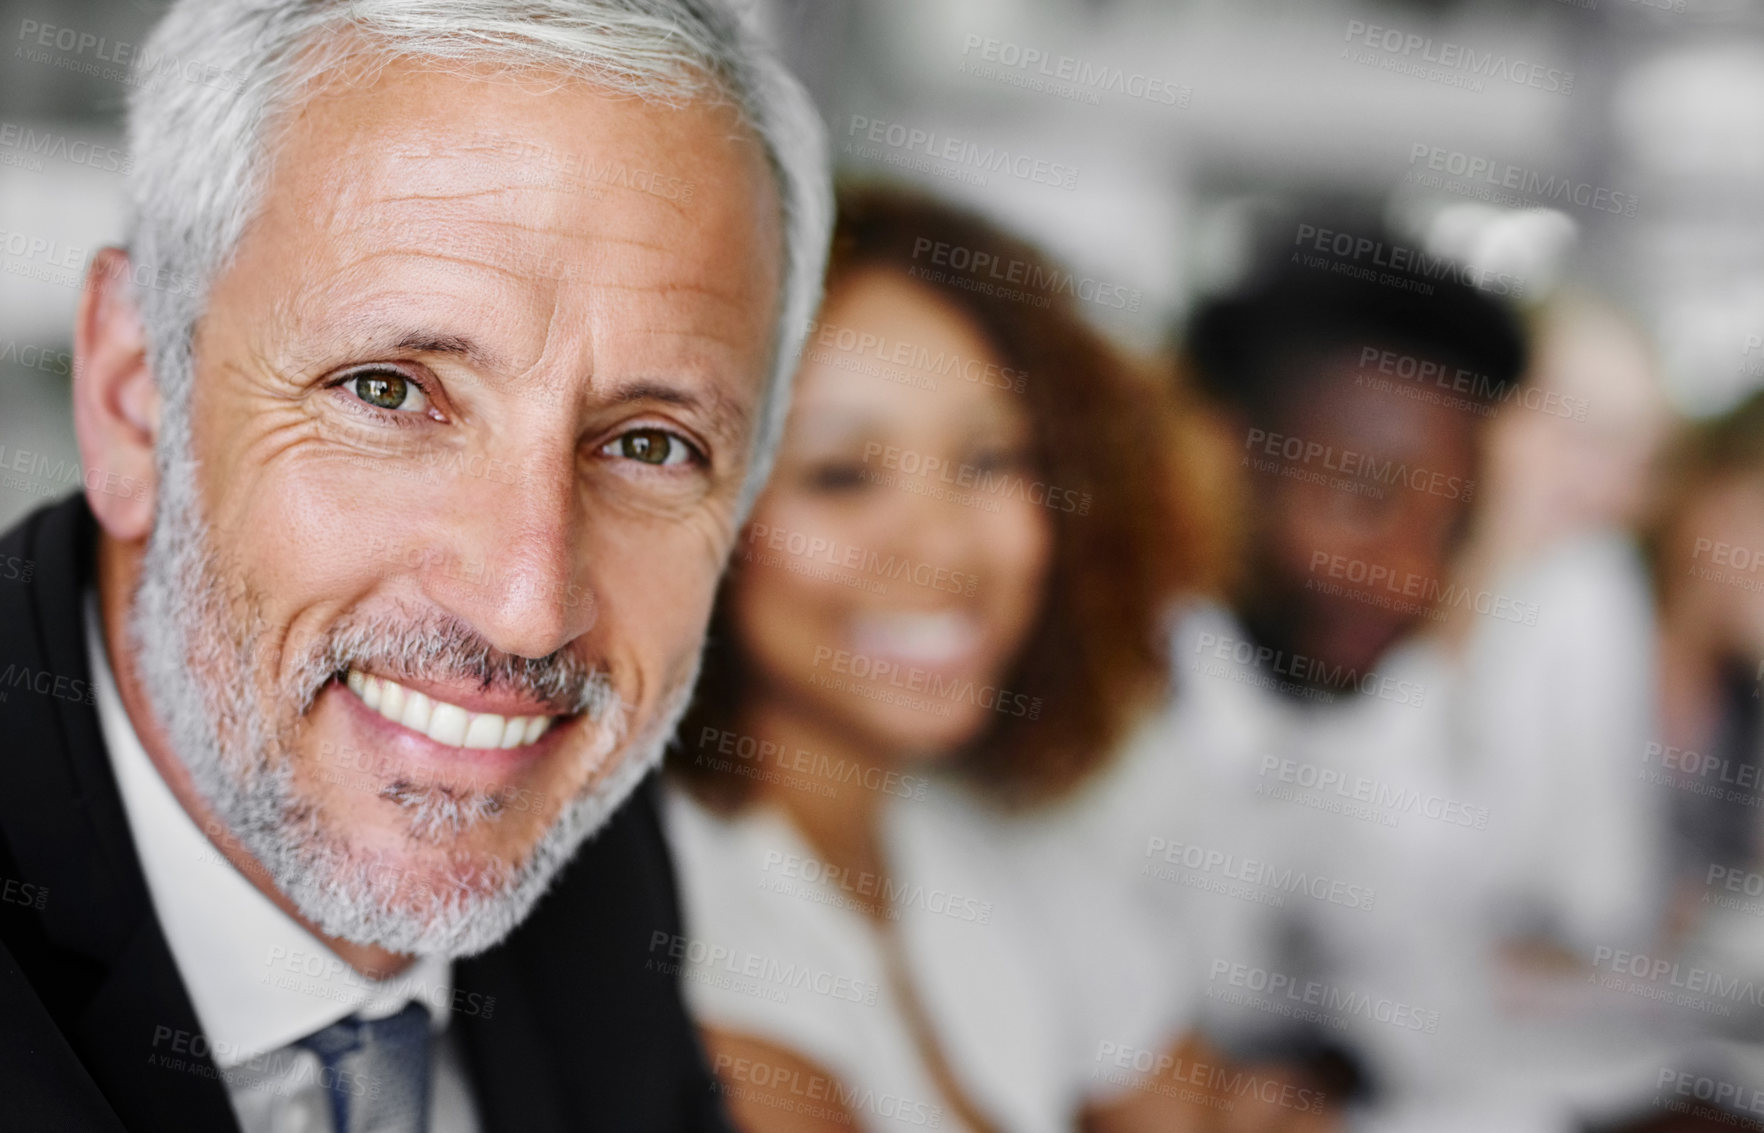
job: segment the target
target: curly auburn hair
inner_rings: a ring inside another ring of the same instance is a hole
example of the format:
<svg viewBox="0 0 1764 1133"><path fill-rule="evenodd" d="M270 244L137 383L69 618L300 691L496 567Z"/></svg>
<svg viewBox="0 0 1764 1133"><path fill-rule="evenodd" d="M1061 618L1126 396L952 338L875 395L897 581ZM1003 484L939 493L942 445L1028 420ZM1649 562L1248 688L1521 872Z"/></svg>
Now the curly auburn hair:
<svg viewBox="0 0 1764 1133"><path fill-rule="evenodd" d="M1045 596L1024 646L999 684L1043 699L1038 719L998 714L949 764L1004 806L1023 806L1059 797L1112 755L1141 710L1167 686L1166 615L1173 598L1213 585L1220 543L1198 486L1211 480L1202 468L1183 476L1186 430L1165 383L1128 365L1076 310L1078 280L1029 246L970 213L907 191L889 188L842 189L825 291L830 298L859 273L881 269L912 280L973 323L1003 365L1028 373L1021 395L1031 417L1036 474L1040 480L1089 494L1087 511L1049 509L1053 549ZM704 728L735 729L744 692L744 660L727 615L729 576L713 613L696 696L676 736L699 735ZM725 811L739 809L751 792L754 780L691 758L676 745L668 765L703 802Z"/></svg>

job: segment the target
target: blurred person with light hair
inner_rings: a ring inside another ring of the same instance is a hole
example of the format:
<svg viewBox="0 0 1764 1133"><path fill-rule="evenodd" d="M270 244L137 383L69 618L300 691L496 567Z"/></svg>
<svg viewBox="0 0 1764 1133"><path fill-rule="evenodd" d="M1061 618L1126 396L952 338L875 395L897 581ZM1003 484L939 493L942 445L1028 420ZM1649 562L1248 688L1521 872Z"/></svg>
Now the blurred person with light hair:
<svg viewBox="0 0 1764 1133"><path fill-rule="evenodd" d="M1666 791L1672 834L1671 860L1676 892L1672 930L1718 970L1764 980L1764 935L1755 902L1762 883L1754 875L1764 864L1764 708L1760 707L1764 689L1764 393L1755 393L1723 416L1686 425L1668 451L1643 533L1656 613L1657 731L1640 752L1631 754ZM1764 1009L1746 1013L1749 1038L1764 1038Z"/></svg>
<svg viewBox="0 0 1764 1133"><path fill-rule="evenodd" d="M1636 877L1663 911L1662 930L1645 948L1604 960L1596 993L1606 1001L1595 1024L1610 1029L1615 1006L1626 1007L1648 1040L1649 1060L1633 1060L1596 1110L1608 1119L1597 1129L1630 1133L1694 1133L1754 1122L1747 1099L1764 1087L1758 1052L1764 1041L1764 1008L1758 1001L1764 974L1764 706L1764 392L1755 392L1725 414L1681 425L1670 437L1643 506L1638 540L1648 582L1644 600L1648 644L1643 679L1611 691L1646 703L1652 727L1617 757L1652 794L1660 815L1662 878ZM1660 1115L1661 1082L1676 1087L1682 1080L1698 1090L1668 1115ZM1671 991L1635 1002L1636 989Z"/></svg>
<svg viewBox="0 0 1764 1133"><path fill-rule="evenodd" d="M679 913L651 775L690 693L718 576L777 445L799 335L817 301L832 207L819 119L803 91L717 0L180 0L138 54L129 110L128 244L95 257L79 304L73 401L86 493L35 513L1 539L0 880L33 896L0 904L0 1075L9 1127L40 1129L318 1130L719 1129L726 1123L675 979L646 966L655 935L677 933Z"/></svg>
<svg viewBox="0 0 1764 1133"><path fill-rule="evenodd" d="M1651 468L1674 423L1658 373L1658 360L1646 336L1620 312L1594 296L1571 292L1550 298L1534 318L1535 346L1523 392L1494 407L1483 505L1466 556L1466 568L1497 572L1535 560L1566 539L1633 529L1645 516Z"/></svg>
<svg viewBox="0 0 1764 1133"><path fill-rule="evenodd" d="M1030 279L1057 281L1060 270L977 217L901 192L872 188L843 195L823 311L809 338L778 469L751 517L717 606L701 689L682 729L667 819L682 876L687 934L677 949L690 1003L737 1122L747 1130L926 1127L1004 1131L1210 1128L1217 1064L1186 1041L1193 977L1180 950L1153 951L1120 886L1095 869L1083 844L1039 842L1035 813L1080 789L1161 690L1160 612L1173 593L1206 573L1207 516L1170 469L1173 424L1150 382L1138 382L1053 287L1005 288L963 273L981 255Z"/></svg>
<svg viewBox="0 0 1764 1133"><path fill-rule="evenodd" d="M1537 342L1525 389L1499 406L1491 425L1483 503L1457 573L1467 587L1497 595L1536 616L1517 623L1459 610L1445 630L1461 651L1466 686L1469 759L1503 804L1505 828L1494 869L1508 880L1495 912L1520 964L1547 969L1600 946L1655 944L1665 926L1662 812L1635 773L1634 758L1654 732L1651 661L1654 643L1647 565L1635 539L1648 511L1654 465L1673 424L1651 345L1634 325L1603 300L1572 292L1551 298L1534 318Z"/></svg>

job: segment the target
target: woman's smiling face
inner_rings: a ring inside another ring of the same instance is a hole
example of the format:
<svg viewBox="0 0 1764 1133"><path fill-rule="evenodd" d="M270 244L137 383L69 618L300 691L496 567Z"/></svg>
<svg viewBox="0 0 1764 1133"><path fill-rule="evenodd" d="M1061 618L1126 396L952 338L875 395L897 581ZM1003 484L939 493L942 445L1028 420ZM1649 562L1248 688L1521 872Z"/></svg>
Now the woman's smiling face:
<svg viewBox="0 0 1764 1133"><path fill-rule="evenodd" d="M851 277L833 293L805 349L789 425L771 480L738 546L731 589L731 618L753 691L835 724L865 743L906 755L944 753L977 737L993 712L1015 713L1037 691L1000 688L1042 605L1053 536L1051 516L1017 481L1036 481L1033 422L1006 369L978 328L929 290L892 272L871 269Z"/></svg>

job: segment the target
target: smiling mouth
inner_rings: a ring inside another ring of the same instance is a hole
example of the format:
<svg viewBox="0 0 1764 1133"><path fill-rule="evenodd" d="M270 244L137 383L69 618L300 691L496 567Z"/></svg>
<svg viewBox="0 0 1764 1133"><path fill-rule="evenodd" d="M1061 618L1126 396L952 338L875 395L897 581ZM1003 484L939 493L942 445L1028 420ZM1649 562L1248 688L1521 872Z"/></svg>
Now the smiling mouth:
<svg viewBox="0 0 1764 1133"><path fill-rule="evenodd" d="M345 684L367 707L389 720L445 746L473 749L510 749L530 745L543 736L560 717L552 715L505 716L493 713L474 712L407 688L387 678L374 676L352 668L348 672Z"/></svg>
<svg viewBox="0 0 1764 1133"><path fill-rule="evenodd" d="M932 612L875 612L858 618L853 629L853 637L857 651L874 656L885 656L932 668L959 663L976 653L982 643L984 632L979 618L965 610L941 610Z"/></svg>

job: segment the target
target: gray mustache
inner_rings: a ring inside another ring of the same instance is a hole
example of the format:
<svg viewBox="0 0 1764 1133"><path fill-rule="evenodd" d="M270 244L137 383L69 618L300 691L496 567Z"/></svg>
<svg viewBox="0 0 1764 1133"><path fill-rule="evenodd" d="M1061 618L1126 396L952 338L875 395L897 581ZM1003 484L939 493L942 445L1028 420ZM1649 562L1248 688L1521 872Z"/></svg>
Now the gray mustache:
<svg viewBox="0 0 1764 1133"><path fill-rule="evenodd" d="M621 703L607 672L564 649L536 659L498 650L467 624L447 614L423 617L349 619L335 628L317 652L301 666L299 676L310 703L328 682L355 667L399 680L472 681L483 689L509 692L536 700L554 713L585 714L597 722Z"/></svg>

